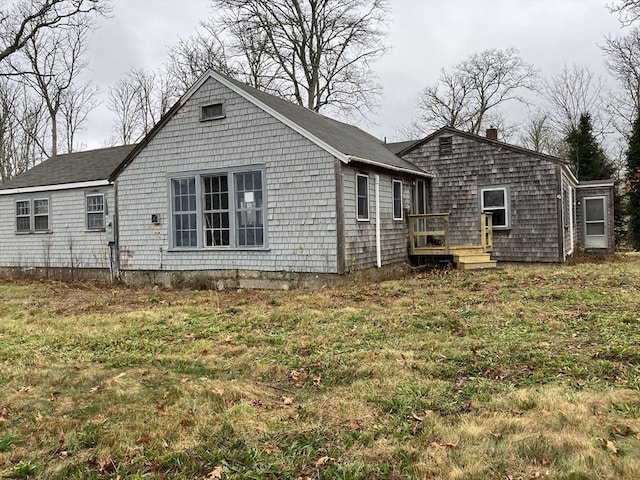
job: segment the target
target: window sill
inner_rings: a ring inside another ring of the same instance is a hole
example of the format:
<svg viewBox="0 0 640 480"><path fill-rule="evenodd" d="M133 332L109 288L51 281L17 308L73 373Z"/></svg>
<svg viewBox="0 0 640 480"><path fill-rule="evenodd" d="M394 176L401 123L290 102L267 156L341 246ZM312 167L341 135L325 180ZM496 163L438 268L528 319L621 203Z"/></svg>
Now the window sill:
<svg viewBox="0 0 640 480"><path fill-rule="evenodd" d="M182 253L205 252L235 252L239 251L246 252L256 251L261 252L267 252L271 250L269 247L204 247L200 248L194 247L188 248L172 247L167 249L167 252L172 253Z"/></svg>
<svg viewBox="0 0 640 480"><path fill-rule="evenodd" d="M226 115L222 115L220 116L210 117L206 117L200 118L200 122L205 122L219 120L226 118Z"/></svg>
<svg viewBox="0 0 640 480"><path fill-rule="evenodd" d="M362 222L362 223L366 222L370 222L370 219L368 218L364 219L366 218L356 218L357 222Z"/></svg>
<svg viewBox="0 0 640 480"><path fill-rule="evenodd" d="M16 231L15 234L18 235L30 235L34 234L37 235L50 234L54 233L50 230L46 231L30 231L20 232Z"/></svg>
<svg viewBox="0 0 640 480"><path fill-rule="evenodd" d="M103 228L100 229L85 229L85 233L103 233L107 230Z"/></svg>

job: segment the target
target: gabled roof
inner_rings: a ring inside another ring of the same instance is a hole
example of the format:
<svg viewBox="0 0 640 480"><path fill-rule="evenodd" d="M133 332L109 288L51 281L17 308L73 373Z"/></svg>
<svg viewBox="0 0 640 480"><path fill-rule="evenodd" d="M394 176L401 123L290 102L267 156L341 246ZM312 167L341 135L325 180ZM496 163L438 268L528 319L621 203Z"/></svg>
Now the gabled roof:
<svg viewBox="0 0 640 480"><path fill-rule="evenodd" d="M161 129L184 103L211 77L285 124L345 163L358 162L372 165L395 171L423 176L432 176L410 162L391 153L380 140L356 127L326 117L303 107L261 91L213 71L209 70L186 92L149 133L138 146L125 160L112 175L112 180L131 162L139 152Z"/></svg>
<svg viewBox="0 0 640 480"><path fill-rule="evenodd" d="M569 164L569 162L561 158L539 152L522 147L487 138L487 137L459 130L448 126L444 126L420 141L414 142L396 153L402 156L429 142L443 134L450 134L465 137L479 142L483 142L499 148L512 151L521 154L546 160L564 166Z"/></svg>
<svg viewBox="0 0 640 480"><path fill-rule="evenodd" d="M397 154L407 149L421 140L408 140L410 141L405 141L386 143L385 147L393 153Z"/></svg>
<svg viewBox="0 0 640 480"><path fill-rule="evenodd" d="M79 187L87 183L101 183L108 184L108 180L111 174L133 149L135 145L125 145L75 153L56 155L39 164L27 171L0 185L0 194L25 192L38 187L36 191L42 191L49 188L52 190Z"/></svg>

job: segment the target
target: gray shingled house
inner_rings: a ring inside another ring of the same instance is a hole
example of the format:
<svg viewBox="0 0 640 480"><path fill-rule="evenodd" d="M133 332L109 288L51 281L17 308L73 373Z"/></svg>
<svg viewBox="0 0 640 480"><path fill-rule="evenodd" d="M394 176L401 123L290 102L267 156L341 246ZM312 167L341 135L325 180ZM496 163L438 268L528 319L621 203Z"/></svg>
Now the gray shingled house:
<svg viewBox="0 0 640 480"><path fill-rule="evenodd" d="M387 145L359 129L328 118L210 71L197 81L139 144L56 156L0 186L0 267L5 273L31 271L80 276L112 274L129 283L174 285L197 275L216 280L218 286L274 287L323 281L325 276L378 267L388 271L407 262L411 255L449 258L464 268L494 266L496 261L563 262L580 240L588 247L609 251L613 249L612 182L579 184L563 160L490 139L444 127L421 141Z"/></svg>
<svg viewBox="0 0 640 480"><path fill-rule="evenodd" d="M138 145L55 157L2 186L0 197L3 222L0 267L109 269L113 260L112 271L129 283L169 284L200 273L217 279L220 286L273 286L314 281L326 274L339 274L354 270L400 265L407 261L407 215L414 183L431 177L427 172L389 152L383 143L359 129L336 121L209 71L182 97Z"/></svg>
<svg viewBox="0 0 640 480"><path fill-rule="evenodd" d="M0 185L0 266L6 273L32 271L48 276L53 269L62 269L66 276L103 275L107 278L116 258L115 245L111 220L115 211L115 195L113 183L108 179L116 168L132 150L134 146L120 146L85 152L54 156L24 173Z"/></svg>
<svg viewBox="0 0 640 480"><path fill-rule="evenodd" d="M390 144L389 148L403 158L432 173L434 177L426 184L428 203L423 209L446 222L448 250L453 253L458 248L464 249L471 245L483 245L482 251L489 252L493 260L515 262L563 262L580 243L589 250L610 252L614 251L613 181L578 182L568 163L562 159L498 141L496 129L488 129L486 138L449 127L444 127L419 141ZM414 245L413 251L422 255L442 250L442 244ZM482 230L487 220L491 222L491 231Z"/></svg>

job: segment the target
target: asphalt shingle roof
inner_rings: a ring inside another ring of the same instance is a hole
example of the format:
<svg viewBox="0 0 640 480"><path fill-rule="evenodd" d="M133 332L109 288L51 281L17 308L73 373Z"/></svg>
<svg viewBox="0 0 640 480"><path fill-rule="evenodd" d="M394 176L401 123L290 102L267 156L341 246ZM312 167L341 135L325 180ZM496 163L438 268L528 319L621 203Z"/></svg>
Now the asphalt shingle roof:
<svg viewBox="0 0 640 480"><path fill-rule="evenodd" d="M420 141L418 140L412 140L408 141L394 142L385 144L385 147L392 152L392 153L397 154L416 143Z"/></svg>
<svg viewBox="0 0 640 480"><path fill-rule="evenodd" d="M407 170L424 175L426 172L410 162L397 156L388 149L382 141L354 126L329 118L296 104L256 89L230 78L225 77L228 81L285 117L316 137L345 155L356 157L381 163L389 166Z"/></svg>
<svg viewBox="0 0 640 480"><path fill-rule="evenodd" d="M103 180L107 180L112 173L133 149L135 145L125 145L75 153L58 155L52 157L29 170L0 185L0 190L50 185L54 185Z"/></svg>

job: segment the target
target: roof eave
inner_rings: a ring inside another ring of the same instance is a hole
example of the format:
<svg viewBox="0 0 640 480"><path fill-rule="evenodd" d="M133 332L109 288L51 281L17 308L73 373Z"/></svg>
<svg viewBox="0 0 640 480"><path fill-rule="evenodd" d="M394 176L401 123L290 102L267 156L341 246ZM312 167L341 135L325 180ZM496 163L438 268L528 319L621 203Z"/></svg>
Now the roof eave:
<svg viewBox="0 0 640 480"><path fill-rule="evenodd" d="M93 187L106 186L112 183L108 180L98 180L94 181L75 182L60 184L35 186L8 188L0 191L0 195L4 195L21 194L42 192L74 189L79 188L89 188Z"/></svg>
<svg viewBox="0 0 640 480"><path fill-rule="evenodd" d="M368 164L374 166L394 171L401 173L420 176L433 179L434 175L424 171L407 169L408 168L399 167L388 164L367 159L355 156L347 156L348 161L347 163L352 161L360 163Z"/></svg>

